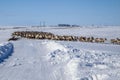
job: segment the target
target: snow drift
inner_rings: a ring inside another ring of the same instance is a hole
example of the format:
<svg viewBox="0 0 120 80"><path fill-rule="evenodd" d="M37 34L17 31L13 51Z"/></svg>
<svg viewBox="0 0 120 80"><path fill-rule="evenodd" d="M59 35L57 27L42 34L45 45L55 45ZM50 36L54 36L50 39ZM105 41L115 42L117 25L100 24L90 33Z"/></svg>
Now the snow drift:
<svg viewBox="0 0 120 80"><path fill-rule="evenodd" d="M4 59L8 58L12 53L13 51L13 44L11 43L2 43L4 44L0 44L0 64Z"/></svg>
<svg viewBox="0 0 120 80"><path fill-rule="evenodd" d="M113 79L118 80L120 78L119 73L120 75L120 72L115 70L115 69L120 68L120 54L117 54L103 51L99 51L93 50L94 51L88 50L78 49L71 46L66 46L59 43L53 42L52 42L52 45L50 45L51 43L51 42L49 42L46 45L48 46L49 44L49 47L52 46L57 47L53 49L55 50L52 50L48 55L48 59L51 64L56 65L64 65L63 69L64 73L65 76L66 74L66 79L64 80L111 80Z"/></svg>

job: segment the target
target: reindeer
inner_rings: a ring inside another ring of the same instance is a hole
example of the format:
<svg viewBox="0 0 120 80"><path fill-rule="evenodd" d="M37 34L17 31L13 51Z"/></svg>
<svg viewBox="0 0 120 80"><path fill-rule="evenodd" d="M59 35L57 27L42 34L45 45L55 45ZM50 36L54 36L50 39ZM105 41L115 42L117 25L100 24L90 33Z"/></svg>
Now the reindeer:
<svg viewBox="0 0 120 80"><path fill-rule="evenodd" d="M117 40L115 39L111 39L111 43L116 44L117 42Z"/></svg>
<svg viewBox="0 0 120 80"><path fill-rule="evenodd" d="M94 38L95 37L88 37L87 39L86 37L86 42L93 42Z"/></svg>
<svg viewBox="0 0 120 80"><path fill-rule="evenodd" d="M13 37L11 38L9 38L8 41L15 41L20 39L21 38Z"/></svg>
<svg viewBox="0 0 120 80"><path fill-rule="evenodd" d="M119 44L120 46L120 39L118 38L114 39L111 39L111 43L115 44Z"/></svg>
<svg viewBox="0 0 120 80"><path fill-rule="evenodd" d="M77 39L82 42L86 42L87 40L85 39L87 38L82 36Z"/></svg>
<svg viewBox="0 0 120 80"><path fill-rule="evenodd" d="M96 37L95 42L100 43L104 43L106 39L107 38L97 38Z"/></svg>

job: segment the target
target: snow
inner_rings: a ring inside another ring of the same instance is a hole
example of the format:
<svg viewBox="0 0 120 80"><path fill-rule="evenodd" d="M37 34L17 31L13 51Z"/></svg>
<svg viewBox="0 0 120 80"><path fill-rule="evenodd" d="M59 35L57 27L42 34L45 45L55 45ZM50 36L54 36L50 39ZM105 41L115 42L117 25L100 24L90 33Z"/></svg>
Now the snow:
<svg viewBox="0 0 120 80"><path fill-rule="evenodd" d="M11 55L14 49L14 48L12 43L2 43L4 44L0 44L0 63L5 59Z"/></svg>
<svg viewBox="0 0 120 80"><path fill-rule="evenodd" d="M41 40L25 39L21 39L17 41L13 41L7 42L8 38L10 38L12 32L17 31L23 31L27 30L32 31L38 31L51 32L55 34L68 35L74 35L78 36L82 35L85 36L104 37L108 38L108 39L120 37L120 27L114 27L91 28L93 27L85 28L65 28L49 27L33 28L30 27L26 28L21 28L15 29L9 28L11 29L0 30L0 54L3 54L8 58L1 57L1 55L0 55L0 59L3 58L4 60L0 65L0 80L119 80L120 78L120 45L108 44L93 43L83 42L62 41L48 40ZM9 55L12 54L11 56Z"/></svg>
<svg viewBox="0 0 120 80"><path fill-rule="evenodd" d="M63 48L65 47L60 44L53 41L49 42L45 41L47 42L43 42L44 46L45 44L46 46L50 51L54 51L58 49L61 50L65 51L66 53L67 49L65 48Z"/></svg>
<svg viewBox="0 0 120 80"><path fill-rule="evenodd" d="M68 48L68 52L65 52L61 50L57 50L51 53L50 54L50 62L54 63L54 65L57 64L61 65L62 64L66 64L67 61L67 65L64 67L65 71L65 75L69 76L69 80L79 80L77 79L83 80L109 80L111 78L116 78L116 80L118 80L120 77L115 75L117 75L119 72L117 71L113 73L112 71L114 69L120 68L120 62L119 60L120 54L111 53L104 51L93 51L89 50L77 49L75 47L75 50L72 46L68 47L70 46L66 47ZM105 74L104 70L109 70L107 69L111 70ZM116 77L112 77L108 75L112 75L116 76ZM112 73L108 73L111 71ZM119 65L114 65L117 64ZM95 73L97 74L92 74ZM94 79L93 78L94 75ZM95 77L96 75L96 79ZM66 80L68 80L67 78Z"/></svg>

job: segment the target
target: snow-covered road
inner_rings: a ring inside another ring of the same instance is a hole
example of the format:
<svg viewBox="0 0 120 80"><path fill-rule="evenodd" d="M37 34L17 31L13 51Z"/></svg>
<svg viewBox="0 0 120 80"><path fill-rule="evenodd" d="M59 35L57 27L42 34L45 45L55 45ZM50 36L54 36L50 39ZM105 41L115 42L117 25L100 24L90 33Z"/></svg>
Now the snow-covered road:
<svg viewBox="0 0 120 80"><path fill-rule="evenodd" d="M51 64L47 62L44 57L45 57L45 56L47 52L47 51L41 43L36 41L37 42L31 41L27 41L25 40L23 41L14 42L15 49L13 55L5 62L0 65L0 73L1 71L0 78L2 80L48 80L49 75L51 74L51 69L52 71L53 66L49 65ZM53 78L55 78L53 74L53 77L51 75L51 78L52 80L56 80L57 79L52 79ZM21 43L22 42L22 45Z"/></svg>
<svg viewBox="0 0 120 80"><path fill-rule="evenodd" d="M6 55L7 51L14 51L11 56L8 57L10 58L4 59L4 62L0 63L0 80L120 80L120 45L106 44L89 43L79 42L74 42L47 40L42 40L22 39L18 41L12 41L8 44L15 47L14 48L10 47L6 47L6 44L2 44L2 49L0 46L0 51L5 53L4 54ZM114 38L119 37L120 32L119 34L120 29L118 28L113 29L111 28L93 28L95 29L87 28L70 28L66 29L48 28L37 28L31 29L33 28L29 28L27 29L38 31L42 31L51 32L57 34L64 34L79 35L83 35L83 34L87 36L96 34L95 36L100 37ZM0 35L1 33L2 39L0 36L0 43L3 43L7 41L7 40L10 36L12 32L17 31L18 29L8 29L4 30L0 30ZM23 30L24 29L19 29L19 30ZM101 33L99 34L96 33Z"/></svg>
<svg viewBox="0 0 120 80"><path fill-rule="evenodd" d="M13 41L14 47L15 47L14 52L11 57L5 60L5 62L1 63L0 66L0 79L3 80L49 80L47 79L52 80L113 80L111 79L119 80L120 76L120 59L119 61L120 54L116 52L115 53L113 52L109 53L109 51L101 51L95 50L91 51L91 50L80 49L80 46L76 48L75 45L68 43L70 44L64 44L64 42L49 41L37 40L32 40L22 39L22 40L14 42ZM116 45L114 45L108 48L112 48L119 52L120 51L116 49L120 47ZM80 45L83 43L75 43ZM92 46L94 47L96 44ZM106 49L107 50L107 46Z"/></svg>

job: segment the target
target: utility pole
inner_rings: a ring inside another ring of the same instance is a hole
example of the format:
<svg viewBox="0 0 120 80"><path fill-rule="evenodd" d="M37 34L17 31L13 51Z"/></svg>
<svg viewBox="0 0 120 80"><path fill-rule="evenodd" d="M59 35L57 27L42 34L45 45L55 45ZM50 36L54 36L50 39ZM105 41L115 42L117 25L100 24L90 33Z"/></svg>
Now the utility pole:
<svg viewBox="0 0 120 80"><path fill-rule="evenodd" d="M43 27L47 26L45 25L45 21L43 21Z"/></svg>
<svg viewBox="0 0 120 80"><path fill-rule="evenodd" d="M40 28L41 26L41 20L40 22Z"/></svg>

